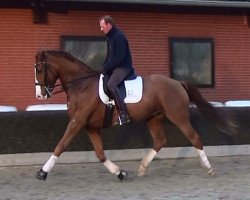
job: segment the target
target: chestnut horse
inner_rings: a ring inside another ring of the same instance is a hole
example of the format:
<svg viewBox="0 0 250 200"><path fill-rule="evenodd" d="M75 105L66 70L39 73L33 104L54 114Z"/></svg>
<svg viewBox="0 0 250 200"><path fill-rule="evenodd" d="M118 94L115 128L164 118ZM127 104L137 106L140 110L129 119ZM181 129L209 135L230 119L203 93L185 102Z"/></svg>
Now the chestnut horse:
<svg viewBox="0 0 250 200"><path fill-rule="evenodd" d="M104 151L100 133L105 119L105 105L99 98L98 88L100 73L91 69L91 68L68 53L63 51L49 50L44 50L37 53L35 60L35 73L36 97L40 99L46 99L53 94L53 89L58 86L55 82L59 79L61 83L61 90L65 91L67 98L67 102L69 121L67 128L63 136L55 148L51 156L41 169L37 172L36 177L42 180L46 180L48 174L52 169L58 158L82 128L86 129L97 156L100 161L111 173L116 175L121 181L127 178L127 172L121 169L115 164L106 158ZM153 74L151 75L143 76L143 95L141 100L137 103L131 103L127 105L128 111L133 121L146 120L151 135L153 140L153 147L141 161L138 171L138 176L143 176L152 160L166 143L165 131L164 130L163 120L167 118L179 128L196 149L201 162L202 167L212 176L214 171L203 149L202 141L200 136L190 123L189 108L190 103L195 104L200 111L207 117L215 123L219 129L229 134L234 134L235 132L233 121L218 108L214 107L204 99L198 90L190 82L181 82L162 75ZM116 111L112 119L113 125L117 118Z"/></svg>

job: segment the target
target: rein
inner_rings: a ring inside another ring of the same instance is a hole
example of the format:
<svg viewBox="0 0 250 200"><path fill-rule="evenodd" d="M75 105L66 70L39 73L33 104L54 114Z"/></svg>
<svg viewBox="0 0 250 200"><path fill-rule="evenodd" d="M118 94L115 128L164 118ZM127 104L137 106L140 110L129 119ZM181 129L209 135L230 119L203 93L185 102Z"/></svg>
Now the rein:
<svg viewBox="0 0 250 200"><path fill-rule="evenodd" d="M97 75L96 73L92 73L94 74L89 74L85 76L78 79L72 81L66 84L66 89L73 87L78 84L84 81L89 78L93 77ZM58 84L54 85L52 89L53 89L57 87L61 86L60 90L54 91L56 92L51 92L51 96L53 94L57 94L63 92L64 92L64 87L63 89L62 84Z"/></svg>

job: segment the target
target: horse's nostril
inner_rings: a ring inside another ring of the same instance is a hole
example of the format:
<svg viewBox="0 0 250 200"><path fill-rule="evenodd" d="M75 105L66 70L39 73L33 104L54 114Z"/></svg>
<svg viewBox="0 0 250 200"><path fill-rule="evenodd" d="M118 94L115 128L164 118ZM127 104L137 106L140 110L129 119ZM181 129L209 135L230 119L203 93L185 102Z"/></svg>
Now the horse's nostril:
<svg viewBox="0 0 250 200"><path fill-rule="evenodd" d="M37 100L38 99L42 99L42 96L40 95L36 95Z"/></svg>
<svg viewBox="0 0 250 200"><path fill-rule="evenodd" d="M47 94L46 96L40 95L42 94L37 94L36 97L38 99L47 99Z"/></svg>

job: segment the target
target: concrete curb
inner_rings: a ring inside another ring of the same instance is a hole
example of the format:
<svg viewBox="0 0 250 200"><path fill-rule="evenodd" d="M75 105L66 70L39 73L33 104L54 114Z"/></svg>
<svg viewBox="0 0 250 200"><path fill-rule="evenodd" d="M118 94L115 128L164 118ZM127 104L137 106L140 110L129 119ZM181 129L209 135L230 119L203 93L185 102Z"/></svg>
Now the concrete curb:
<svg viewBox="0 0 250 200"><path fill-rule="evenodd" d="M51 153L25 153L21 154L6 154L0 155L0 167L10 166L31 165L41 165L45 163L51 155ZM231 156L246 155L250 155L250 145L224 145L222 146L205 146L204 149L208 157L209 156ZM107 150L105 151L107 158L113 161L141 160L147 153L150 149L127 149L123 150ZM60 157L57 162L58 163L70 164L74 163L99 162L95 155L94 151L79 151L75 152L64 152ZM197 155L195 148L191 147L172 147L170 148L163 148L159 153L156 158L162 159L175 158L179 158L196 157Z"/></svg>

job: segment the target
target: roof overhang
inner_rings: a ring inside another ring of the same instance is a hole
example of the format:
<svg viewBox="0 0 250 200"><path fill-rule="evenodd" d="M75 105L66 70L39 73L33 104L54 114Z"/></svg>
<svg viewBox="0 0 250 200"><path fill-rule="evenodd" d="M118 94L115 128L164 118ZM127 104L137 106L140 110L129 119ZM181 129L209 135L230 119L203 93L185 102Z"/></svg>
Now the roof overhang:
<svg viewBox="0 0 250 200"><path fill-rule="evenodd" d="M47 19L47 12L55 12L66 13L70 10L84 10L99 11L132 12L152 12L175 13L187 13L210 14L237 15L250 15L250 1L246 0L0 0L0 8L6 7L11 8L28 8L33 10L33 21L37 23L46 23Z"/></svg>
<svg viewBox="0 0 250 200"><path fill-rule="evenodd" d="M10 7L29 7L32 3L36 2L43 3L61 3L72 4L76 3L101 4L121 4L134 5L132 4L141 5L151 5L180 6L184 6L211 7L218 7L239 8L250 8L250 1L248 0L1 0L0 3L1 7L5 6Z"/></svg>
<svg viewBox="0 0 250 200"><path fill-rule="evenodd" d="M250 1L246 0L197 0L43 0L46 2L77 2L96 3L109 3L128 4L139 4L160 5L179 6L193 6L212 7L222 7L241 8L250 8Z"/></svg>

